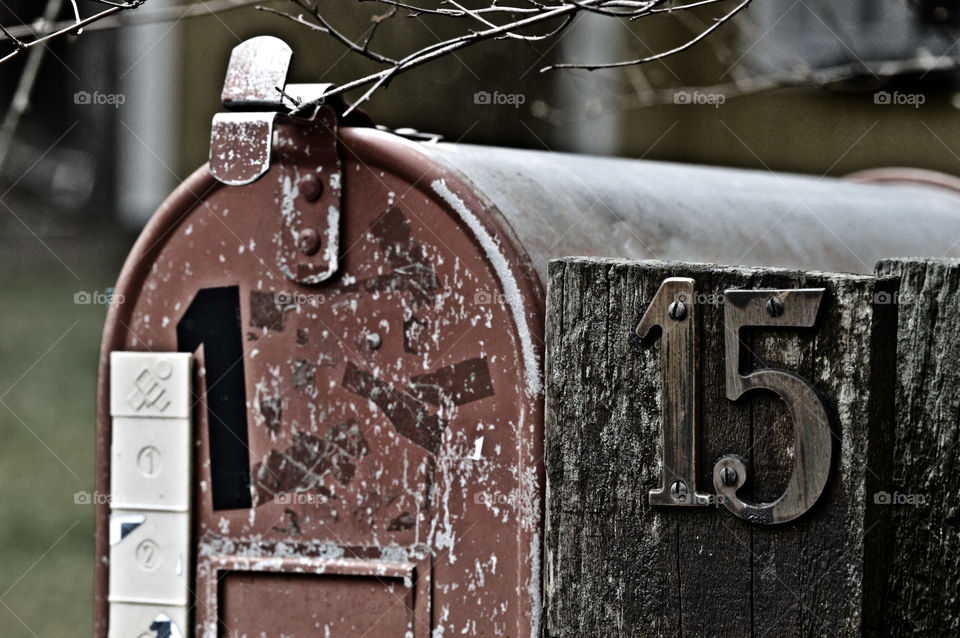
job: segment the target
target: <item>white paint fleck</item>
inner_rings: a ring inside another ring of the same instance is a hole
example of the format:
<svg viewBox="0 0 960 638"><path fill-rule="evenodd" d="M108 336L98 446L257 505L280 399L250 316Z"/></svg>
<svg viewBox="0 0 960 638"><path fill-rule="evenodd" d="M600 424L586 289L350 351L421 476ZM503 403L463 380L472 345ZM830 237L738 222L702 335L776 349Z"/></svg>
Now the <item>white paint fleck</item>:
<svg viewBox="0 0 960 638"><path fill-rule="evenodd" d="M531 395L539 395L542 389L539 363L534 350L533 340L526 321L523 298L516 280L510 267L500 248L498 240L489 234L480 221L461 199L446 184L445 179L436 179L431 184L433 190L456 211L467 224L483 248L503 287L505 299L510 308L520 337L527 391Z"/></svg>

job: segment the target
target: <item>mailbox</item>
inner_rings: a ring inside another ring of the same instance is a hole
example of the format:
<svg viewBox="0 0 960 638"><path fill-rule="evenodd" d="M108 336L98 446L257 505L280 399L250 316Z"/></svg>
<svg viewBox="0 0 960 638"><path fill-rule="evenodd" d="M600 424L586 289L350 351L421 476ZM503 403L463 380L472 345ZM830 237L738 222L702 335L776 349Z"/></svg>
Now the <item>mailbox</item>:
<svg viewBox="0 0 960 638"><path fill-rule="evenodd" d="M96 636L137 636L535 636L539 634L544 483L542 458L544 281L547 259L562 255L647 257L864 271L882 257L901 254L954 255L960 235L960 192L950 177L892 170L844 181L420 141L379 129L331 103L292 113L290 99L308 102L324 87L284 83L291 50L275 38L256 38L236 47L223 93L226 112L214 117L210 164L196 171L163 203L138 240L120 275L102 339L98 408L98 490L112 496L97 509Z"/></svg>

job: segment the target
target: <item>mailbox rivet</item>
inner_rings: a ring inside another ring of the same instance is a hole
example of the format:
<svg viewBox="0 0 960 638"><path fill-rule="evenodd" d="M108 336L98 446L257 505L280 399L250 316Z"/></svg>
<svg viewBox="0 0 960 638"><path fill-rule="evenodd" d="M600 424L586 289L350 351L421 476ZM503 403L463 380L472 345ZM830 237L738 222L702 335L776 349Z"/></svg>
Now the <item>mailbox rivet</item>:
<svg viewBox="0 0 960 638"><path fill-rule="evenodd" d="M767 313L772 317L778 317L782 315L784 311L784 307L783 303L779 298L775 297L771 297L768 301L766 305Z"/></svg>
<svg viewBox="0 0 960 638"><path fill-rule="evenodd" d="M317 176L311 173L308 173L301 178L299 182L299 190L308 201L315 201L321 196L323 189L323 185Z"/></svg>
<svg viewBox="0 0 960 638"><path fill-rule="evenodd" d="M297 243L300 250L304 255L313 255L318 252L320 245L320 238L315 229L308 228L299 232L297 240Z"/></svg>
<svg viewBox="0 0 960 638"><path fill-rule="evenodd" d="M376 333L371 333L366 336L367 342L370 348L375 350L381 348L382 341L380 335Z"/></svg>
<svg viewBox="0 0 960 638"><path fill-rule="evenodd" d="M735 485L738 479L738 475L735 469L731 467L725 467L720 470L720 478L723 484L729 486Z"/></svg>
<svg viewBox="0 0 960 638"><path fill-rule="evenodd" d="M685 501L688 490L686 485L684 481L675 481L671 487L671 493L674 498L679 501Z"/></svg>
<svg viewBox="0 0 960 638"><path fill-rule="evenodd" d="M676 321L680 321L684 319L687 313L686 307L682 301L674 301L669 305L668 312L670 318Z"/></svg>

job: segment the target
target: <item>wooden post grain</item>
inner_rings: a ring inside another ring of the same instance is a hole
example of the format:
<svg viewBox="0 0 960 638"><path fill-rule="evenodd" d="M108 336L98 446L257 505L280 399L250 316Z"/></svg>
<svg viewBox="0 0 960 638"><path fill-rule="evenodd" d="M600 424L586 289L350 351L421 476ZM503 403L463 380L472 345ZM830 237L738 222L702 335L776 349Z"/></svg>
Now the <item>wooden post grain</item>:
<svg viewBox="0 0 960 638"><path fill-rule="evenodd" d="M871 496L882 488L890 463L896 306L875 301L896 293L896 280L863 276L660 263L570 258L551 263L548 295L546 448L547 496L544 632L549 636L862 636L881 630L885 580L874 573L889 548L890 518ZM826 399L834 420L833 464L825 491L812 509L794 521L779 525L749 524L721 508L650 507L647 495L660 481L661 380L658 342L642 342L633 332L663 279L686 276L696 281L700 334L701 423L698 490L713 493L712 470L715 459L732 452L748 459L751 479L739 496L758 502L773 501L784 489L792 467L793 427L783 403L772 393L755 390L734 403L725 397L723 291L732 288L827 288L815 327L808 329L748 329L741 336L756 365L780 368L805 376Z"/></svg>
<svg viewBox="0 0 960 638"><path fill-rule="evenodd" d="M884 514L892 521L892 538L884 559L889 569L887 603L881 609L888 635L960 636L960 267L960 261L892 260L879 263L876 270L879 276L893 276L900 280L899 294L887 300L898 309L896 381L896 427L893 435L892 464L881 491L874 498L885 503Z"/></svg>

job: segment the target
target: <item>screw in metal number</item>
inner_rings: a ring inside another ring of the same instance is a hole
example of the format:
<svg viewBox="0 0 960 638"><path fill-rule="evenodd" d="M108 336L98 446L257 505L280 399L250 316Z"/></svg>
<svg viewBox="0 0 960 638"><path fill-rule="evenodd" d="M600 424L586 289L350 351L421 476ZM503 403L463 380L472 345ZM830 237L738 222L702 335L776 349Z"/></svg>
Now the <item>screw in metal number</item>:
<svg viewBox="0 0 960 638"><path fill-rule="evenodd" d="M769 315L774 318L782 316L784 312L784 306L782 300L777 297L771 297L766 304L766 309Z"/></svg>
<svg viewBox="0 0 960 638"><path fill-rule="evenodd" d="M673 302L669 305L668 312L670 318L676 321L682 321L686 316L687 312L685 304L680 300L678 300Z"/></svg>
<svg viewBox="0 0 960 638"><path fill-rule="evenodd" d="M677 500L681 502L685 501L687 496L688 490L685 482L681 481L675 481L671 487L671 495Z"/></svg>
<svg viewBox="0 0 960 638"><path fill-rule="evenodd" d="M720 478L724 485L731 486L735 485L738 479L738 475L735 469L731 467L725 467L720 470Z"/></svg>

